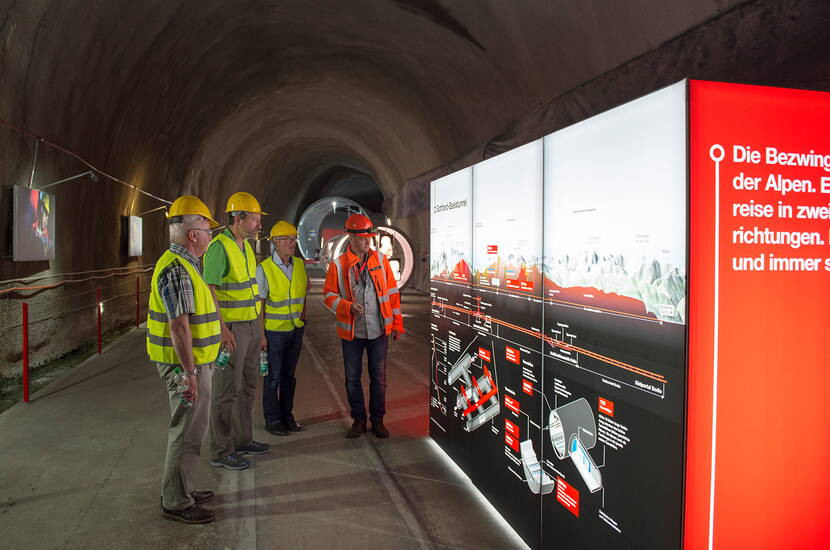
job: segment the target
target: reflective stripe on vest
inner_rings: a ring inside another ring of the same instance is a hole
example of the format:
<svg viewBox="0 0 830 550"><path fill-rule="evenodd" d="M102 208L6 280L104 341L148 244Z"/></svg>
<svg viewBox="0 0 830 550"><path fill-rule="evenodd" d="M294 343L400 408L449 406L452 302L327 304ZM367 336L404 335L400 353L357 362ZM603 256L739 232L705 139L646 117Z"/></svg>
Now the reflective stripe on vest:
<svg viewBox="0 0 830 550"><path fill-rule="evenodd" d="M265 302L265 310L264 315L266 331L285 332L304 326L304 322L300 320L305 302L307 286L307 276L302 258L296 258L292 259L293 265L291 281L270 257L261 263L265 277L268 282L268 296Z"/></svg>
<svg viewBox="0 0 830 550"><path fill-rule="evenodd" d="M156 264L151 281L151 290L147 320L148 333L146 342L147 352L151 360L159 363L180 365L181 361L175 351L170 333L169 319L158 291L158 276L170 265L177 262L184 267L190 278L194 294L194 306L196 311L189 318L192 337L192 348L195 365L200 366L212 363L218 355L221 340L219 316L209 289L198 271L185 259L168 250L161 257Z"/></svg>
<svg viewBox="0 0 830 550"><path fill-rule="evenodd" d="M226 322L233 322L248 321L256 319L260 312L259 293L256 281L256 257L248 240L244 240L245 254L241 251L235 240L220 232L211 242L219 242L225 249L229 267L228 272L215 287L216 296L222 318Z"/></svg>

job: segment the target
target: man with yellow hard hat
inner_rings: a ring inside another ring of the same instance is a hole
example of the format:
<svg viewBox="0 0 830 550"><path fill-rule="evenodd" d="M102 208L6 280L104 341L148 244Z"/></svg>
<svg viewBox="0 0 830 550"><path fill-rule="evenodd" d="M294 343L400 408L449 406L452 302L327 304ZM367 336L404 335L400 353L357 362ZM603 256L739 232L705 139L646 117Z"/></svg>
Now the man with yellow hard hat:
<svg viewBox="0 0 830 550"><path fill-rule="evenodd" d="M218 227L207 206L195 196L181 196L173 202L167 215L169 222L170 245L157 262L152 277L147 322L147 351L150 358L155 363L168 393L171 415L161 491L162 514L166 518L187 523L207 523L213 521L214 513L200 506L214 497L213 492L192 490L193 470L207 430L213 365L220 347L220 332L219 315L210 292L200 273L200 257L205 253L211 238L211 228Z"/></svg>
<svg viewBox="0 0 830 550"><path fill-rule="evenodd" d="M256 275L256 258L248 239L255 238L261 228L261 216L265 215L256 199L247 192L236 192L227 201L228 223L226 229L214 238L205 254L204 278L209 287L221 316L221 345L232 354L228 365L214 370L210 428L211 440L211 465L234 470L245 470L250 464L243 454L257 455L268 452L270 445L253 441L253 407L257 381L261 330L259 316L260 307Z"/></svg>
<svg viewBox="0 0 830 550"><path fill-rule="evenodd" d="M284 436L303 430L293 417L293 403L296 384L295 373L301 350L306 305L305 300L309 285L303 259L295 257L298 231L290 222L280 220L271 228L270 237L274 247L273 255L258 265L256 274L262 306L262 320L261 349L267 350L269 367L263 386L263 408L266 430L275 435Z"/></svg>

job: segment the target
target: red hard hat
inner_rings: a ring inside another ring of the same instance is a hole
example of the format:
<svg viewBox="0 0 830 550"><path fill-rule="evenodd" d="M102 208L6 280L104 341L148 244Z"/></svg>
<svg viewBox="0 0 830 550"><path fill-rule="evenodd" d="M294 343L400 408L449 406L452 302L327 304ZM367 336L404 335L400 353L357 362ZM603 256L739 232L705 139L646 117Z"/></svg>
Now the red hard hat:
<svg viewBox="0 0 830 550"><path fill-rule="evenodd" d="M351 214L345 223L345 231L350 234L355 234L361 237L370 237L376 234L376 229L373 223L367 216L360 214Z"/></svg>

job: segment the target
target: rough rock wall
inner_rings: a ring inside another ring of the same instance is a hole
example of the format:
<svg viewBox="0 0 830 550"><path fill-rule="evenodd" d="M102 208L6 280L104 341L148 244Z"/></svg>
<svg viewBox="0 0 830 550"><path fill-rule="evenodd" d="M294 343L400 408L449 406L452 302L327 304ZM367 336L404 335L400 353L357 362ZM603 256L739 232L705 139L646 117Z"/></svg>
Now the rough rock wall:
<svg viewBox="0 0 830 550"><path fill-rule="evenodd" d="M553 129L538 108L553 109L553 120L573 120L652 89L655 79L643 69L632 72L628 88L620 76L573 96L573 107L564 110L563 95L720 13L733 19L714 20L713 37L727 39L737 32L729 26L750 20L743 9L737 19L729 9L743 0L634 0L626 3L553 1L333 0L312 3L302 0L93 0L78 3L59 0L0 0L0 117L70 149L102 170L169 200L187 191L199 195L216 211L232 191L243 189L257 193L273 216L295 218L317 177L331 167L347 167L370 175L379 183L388 205L385 213L408 233L423 255L429 242L421 175L459 166ZM53 189L57 199L58 248L56 261L17 263L0 259L0 279L150 264L167 243L163 216L157 212L144 217L145 254L138 260L120 253L120 216L147 211L161 204L102 177L96 184L84 178ZM0 326L19 322L19 298L28 295L44 315L66 314L57 324L41 323L36 336L42 359L65 351L88 339L89 312L73 310L93 287L83 285L69 290L0 297ZM796 29L796 39L822 24L819 2L759 2L751 2L764 30L778 25ZM0 124L0 162L6 184L29 182L35 141ZM34 188L82 172L89 168L66 154L41 146L37 159ZM0 372L19 372L20 340L4 336L0 340ZM658 62L664 81L682 59L670 45ZM702 44L707 68L724 65L719 52ZM801 10L792 24L779 4ZM803 51L779 34L785 51ZM748 52L766 53L771 50L740 43ZM0 230L0 250L8 246L8 233ZM127 293L131 284L125 279L115 295ZM690 54L685 66L692 67L701 57Z"/></svg>

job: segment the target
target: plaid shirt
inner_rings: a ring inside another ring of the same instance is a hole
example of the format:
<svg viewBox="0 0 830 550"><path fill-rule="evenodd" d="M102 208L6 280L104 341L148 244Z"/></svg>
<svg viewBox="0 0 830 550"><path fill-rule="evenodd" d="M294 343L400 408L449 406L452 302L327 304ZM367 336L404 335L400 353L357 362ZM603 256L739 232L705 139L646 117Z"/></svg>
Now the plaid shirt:
<svg viewBox="0 0 830 550"><path fill-rule="evenodd" d="M159 293L169 319L173 319L182 315L195 313L194 294L191 279L184 266L176 262L167 266L158 277L158 287ZM191 263L197 271L201 271L200 260L185 248L175 243L171 243L170 251L184 258Z"/></svg>

